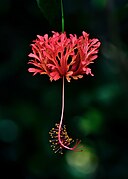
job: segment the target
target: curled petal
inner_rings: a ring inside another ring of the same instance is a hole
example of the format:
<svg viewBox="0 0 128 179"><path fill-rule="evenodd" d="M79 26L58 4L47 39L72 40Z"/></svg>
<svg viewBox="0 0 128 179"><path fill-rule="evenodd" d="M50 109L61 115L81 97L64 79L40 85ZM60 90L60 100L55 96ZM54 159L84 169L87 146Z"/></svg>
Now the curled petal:
<svg viewBox="0 0 128 179"><path fill-rule="evenodd" d="M83 75L76 75L78 76L73 76L73 79L78 80L76 79L83 78Z"/></svg>
<svg viewBox="0 0 128 179"><path fill-rule="evenodd" d="M83 69L87 75L90 74L91 76L95 76L91 73L91 69L89 68L83 68Z"/></svg>
<svg viewBox="0 0 128 179"><path fill-rule="evenodd" d="M29 68L28 71L34 73L33 75L36 75L38 73L42 73L42 70L34 68ZM43 74L44 74L44 73L43 72Z"/></svg>
<svg viewBox="0 0 128 179"><path fill-rule="evenodd" d="M39 57L37 55L30 53L28 56L32 58L34 58L40 61Z"/></svg>
<svg viewBox="0 0 128 179"><path fill-rule="evenodd" d="M50 73L51 81L54 80L55 80L55 81L59 79L60 77L59 73L56 71L54 72L52 72Z"/></svg>

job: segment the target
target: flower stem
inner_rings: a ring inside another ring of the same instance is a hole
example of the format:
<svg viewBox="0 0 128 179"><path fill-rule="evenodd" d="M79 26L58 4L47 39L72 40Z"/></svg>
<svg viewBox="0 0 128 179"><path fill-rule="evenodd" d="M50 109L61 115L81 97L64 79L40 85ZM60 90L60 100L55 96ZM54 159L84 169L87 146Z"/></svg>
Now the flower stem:
<svg viewBox="0 0 128 179"><path fill-rule="evenodd" d="M69 147L64 144L63 143L61 139L61 130L63 121L64 109L64 77L63 75L62 89L62 106L61 117L59 125L58 136L58 140L61 146L69 150L73 150L76 149L80 142L80 141L77 140L75 145L73 146L75 147Z"/></svg>
<svg viewBox="0 0 128 179"><path fill-rule="evenodd" d="M63 76L62 89L62 106L61 117L59 127L59 131L58 135L59 141L61 144L60 134L63 120L64 110L64 76Z"/></svg>
<svg viewBox="0 0 128 179"><path fill-rule="evenodd" d="M72 150L72 148L68 148L70 147L64 145L61 140L61 130L63 121L64 109L64 77L63 75L62 89L62 106L61 117L59 127L58 136L58 140L61 146L69 150Z"/></svg>
<svg viewBox="0 0 128 179"><path fill-rule="evenodd" d="M62 0L61 1L61 8L62 20L62 32L64 32L64 15L63 8L63 4Z"/></svg>

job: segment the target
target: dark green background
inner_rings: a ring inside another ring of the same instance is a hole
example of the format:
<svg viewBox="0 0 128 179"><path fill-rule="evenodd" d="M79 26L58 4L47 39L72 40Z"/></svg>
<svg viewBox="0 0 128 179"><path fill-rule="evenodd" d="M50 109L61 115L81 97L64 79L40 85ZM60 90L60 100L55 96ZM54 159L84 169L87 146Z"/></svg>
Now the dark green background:
<svg viewBox="0 0 128 179"><path fill-rule="evenodd" d="M61 106L61 96L62 80L50 82L48 77L37 75L33 77L32 74L27 72L29 66L27 63L29 59L28 55L31 51L30 43L35 39L37 34L42 35L47 33L51 36L51 31L61 31L61 15L58 11L56 18L50 21L41 12L37 5L36 0L0 0L0 165L0 179L8 179L12 178L23 179L46 179L50 178L63 179L128 179L128 141L127 137L128 131L128 39L128 0L64 0L65 30L67 33L74 33L80 36L83 30L89 33L91 38L99 38L101 45L99 56L91 66L94 77L84 75L84 79L75 80L71 80L71 83L66 82L65 89L65 115L64 119L69 135L74 138L78 138L82 140L82 144L85 148L85 151L80 153L65 151L64 155L54 154L50 147L48 131L60 120Z"/></svg>

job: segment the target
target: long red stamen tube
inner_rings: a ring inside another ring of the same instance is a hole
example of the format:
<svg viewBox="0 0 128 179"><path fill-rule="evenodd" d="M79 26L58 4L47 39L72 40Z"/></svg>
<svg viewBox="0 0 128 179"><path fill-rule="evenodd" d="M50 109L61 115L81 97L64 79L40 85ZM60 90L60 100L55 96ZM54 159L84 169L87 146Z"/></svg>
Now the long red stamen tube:
<svg viewBox="0 0 128 179"><path fill-rule="evenodd" d="M59 125L58 136L58 140L61 146L66 149L71 150L75 150L78 145L80 142L81 141L76 141L76 143L74 147L69 147L64 144L61 139L61 132L63 120L64 110L64 78L63 76L62 90L62 106L61 117Z"/></svg>

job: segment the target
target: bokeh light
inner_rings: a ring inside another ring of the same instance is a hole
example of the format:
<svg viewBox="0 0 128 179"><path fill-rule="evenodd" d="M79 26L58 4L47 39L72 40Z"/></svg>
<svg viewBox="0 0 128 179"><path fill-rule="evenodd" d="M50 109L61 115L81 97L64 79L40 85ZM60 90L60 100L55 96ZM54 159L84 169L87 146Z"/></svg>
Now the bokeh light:
<svg viewBox="0 0 128 179"><path fill-rule="evenodd" d="M95 153L95 152L90 149L85 147L86 148L82 151L84 152L72 152L74 153L69 152L67 153L66 158L67 163L69 167L69 171L70 171L72 175L82 178L90 178L90 176L91 176L95 173L98 166L98 158Z"/></svg>
<svg viewBox="0 0 128 179"><path fill-rule="evenodd" d="M6 119L1 119L0 122L0 140L2 140L4 142L10 143L15 141L18 137L19 131L18 127L14 121Z"/></svg>

